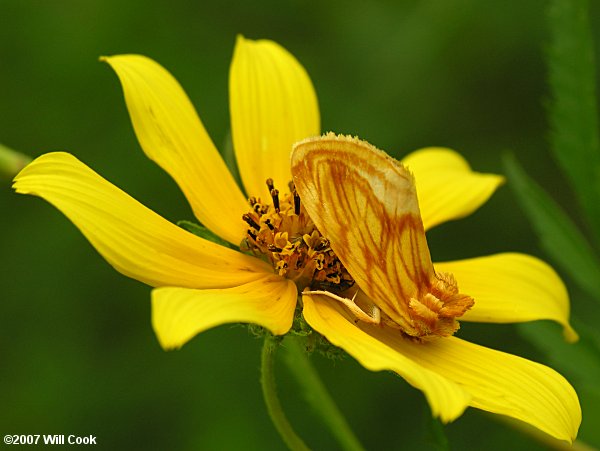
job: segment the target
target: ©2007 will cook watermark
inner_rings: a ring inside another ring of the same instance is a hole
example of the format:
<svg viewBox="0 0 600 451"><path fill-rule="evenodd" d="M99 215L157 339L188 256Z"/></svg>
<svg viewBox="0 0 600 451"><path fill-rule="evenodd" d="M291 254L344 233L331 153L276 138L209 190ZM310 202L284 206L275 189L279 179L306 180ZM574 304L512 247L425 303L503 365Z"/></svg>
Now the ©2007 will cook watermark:
<svg viewBox="0 0 600 451"><path fill-rule="evenodd" d="M35 445L39 444L44 445L97 445L97 437L91 434L86 436L58 434L53 435L47 434L8 434L4 436L4 443L8 445Z"/></svg>

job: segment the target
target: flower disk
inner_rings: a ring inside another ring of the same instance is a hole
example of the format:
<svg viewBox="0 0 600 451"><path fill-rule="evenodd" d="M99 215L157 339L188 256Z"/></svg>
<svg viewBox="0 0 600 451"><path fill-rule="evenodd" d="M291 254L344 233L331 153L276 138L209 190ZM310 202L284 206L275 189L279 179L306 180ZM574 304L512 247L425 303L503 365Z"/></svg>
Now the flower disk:
<svg viewBox="0 0 600 451"><path fill-rule="evenodd" d="M278 274L294 281L301 292L306 286L315 289L325 289L338 293L352 286L354 281L339 259L332 250L328 240L321 235L302 204L293 184L289 183L289 193L282 197L274 185L272 179L268 179L266 183L272 199L272 203L263 203L260 198L252 197L248 200L252 210L241 217L248 225L247 235L242 242L240 248L270 262Z"/></svg>

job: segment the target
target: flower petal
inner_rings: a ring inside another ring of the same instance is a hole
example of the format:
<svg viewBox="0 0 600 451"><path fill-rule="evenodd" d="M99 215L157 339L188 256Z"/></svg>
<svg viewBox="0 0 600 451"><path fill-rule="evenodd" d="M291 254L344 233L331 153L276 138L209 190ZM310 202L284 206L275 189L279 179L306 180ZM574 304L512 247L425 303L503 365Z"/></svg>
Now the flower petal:
<svg viewBox="0 0 600 451"><path fill-rule="evenodd" d="M472 213L489 199L498 186L504 182L504 178L498 175L477 173L472 171L466 160L455 151L449 149L432 147L415 151L401 160L415 176L418 198L423 222L426 230L446 221L462 218Z"/></svg>
<svg viewBox="0 0 600 451"><path fill-rule="evenodd" d="M556 438L570 442L575 439L581 420L581 410L576 392L572 387L560 374L548 367L523 358L484 347L453 337L442 338L428 343L419 343L405 339L393 329L369 326L360 326L373 337L381 341L417 364L438 374L459 385L472 395L471 406L494 413L505 415L528 423Z"/></svg>
<svg viewBox="0 0 600 451"><path fill-rule="evenodd" d="M272 268L260 260L229 249L198 237L170 223L104 179L70 154L61 151L40 156L20 172L15 179L14 188L19 193L36 195L48 201L65 214L81 231L104 258L119 272L152 286L176 286L196 288L231 287L259 279L267 273L272 273Z"/></svg>
<svg viewBox="0 0 600 451"><path fill-rule="evenodd" d="M237 40L230 71L230 108L233 143L240 173L248 195L271 199L265 183L267 178L272 178L278 188L286 187L291 178L290 163L290 155L293 143L300 140L320 133L320 120L316 95L308 74L296 59L286 50L274 42L266 40L252 41L239 36Z"/></svg>
<svg viewBox="0 0 600 451"><path fill-rule="evenodd" d="M254 323L269 329L273 334L280 335L287 333L292 324L297 298L297 289L292 281L274 275L270 275L259 280L232 288L201 290L166 287L154 289L152 293L152 324L161 345L165 350L180 347L200 332L225 323Z"/></svg>
<svg viewBox="0 0 600 451"><path fill-rule="evenodd" d="M177 182L191 205L195 215L202 224L221 237L236 245L240 243L246 230L240 216L248 209L246 201L206 131L187 95L172 75L155 61L140 55L119 55L103 58L116 72L121 82L130 116L139 142L147 156L164 169Z"/></svg>
<svg viewBox="0 0 600 451"><path fill-rule="evenodd" d="M561 440L572 441L576 436L581 420L581 411L576 393L567 381L559 374L546 366L515 356L473 344L454 337L442 338L424 343L405 338L398 330L360 322L356 324L340 304L322 296L315 295L311 297L304 295L304 314L307 322L335 345L342 347L368 369L373 370L389 369L398 373L412 385L424 392L435 415L439 415L443 421L450 421L459 416L467 405L494 413L505 415L524 421Z"/></svg>
<svg viewBox="0 0 600 451"><path fill-rule="evenodd" d="M422 366L398 352L385 343L371 336L357 327L345 308L341 304L322 295L313 294L302 296L304 305L303 314L307 322L317 331L323 335L333 344L342 348L368 369L373 371L386 370L391 370L397 373L413 386L423 391L431 407L433 415L445 422L451 421L461 415L470 402L470 395L457 384Z"/></svg>
<svg viewBox="0 0 600 451"><path fill-rule="evenodd" d="M565 339L572 342L577 340L577 335L569 323L569 298L563 282L550 266L538 259L528 255L513 253L505 253L482 257L435 264L436 270L453 273L462 292L475 298L475 304L461 319L468 321L501 323L530 321L543 319L556 321L562 325Z"/></svg>

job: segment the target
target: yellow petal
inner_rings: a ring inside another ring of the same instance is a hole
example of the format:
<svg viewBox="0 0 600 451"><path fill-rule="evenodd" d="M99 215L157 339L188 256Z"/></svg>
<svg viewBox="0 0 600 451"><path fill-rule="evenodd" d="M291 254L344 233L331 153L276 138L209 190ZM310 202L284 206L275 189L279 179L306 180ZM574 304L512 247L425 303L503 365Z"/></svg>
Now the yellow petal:
<svg viewBox="0 0 600 451"><path fill-rule="evenodd" d="M303 314L307 322L317 331L323 335L333 344L342 348L360 362L364 366L371 371L391 370L403 377L409 384L423 391L431 407L433 415L445 422L451 421L460 416L470 402L470 395L457 384L416 363L386 344L374 338L357 327L346 309L340 304L322 295L312 295L302 296L304 306Z"/></svg>
<svg viewBox="0 0 600 451"><path fill-rule="evenodd" d="M549 265L534 257L516 253L504 253L483 257L435 264L435 270L454 273L460 291L475 298L475 304L461 319L468 321L501 323L520 322L544 319L558 321L563 327L565 339L576 342L578 336L569 324L569 298L565 287L560 278Z"/></svg>
<svg viewBox="0 0 600 451"><path fill-rule="evenodd" d="M139 55L119 55L103 58L116 72L121 82L130 116L139 142L147 156L158 164L177 182L191 205L195 215L202 224L218 235L238 246L246 231L241 216L248 208L246 201L206 131L189 99L183 89L167 70L149 58Z"/></svg>
<svg viewBox="0 0 600 451"><path fill-rule="evenodd" d="M427 343L418 343L404 339L400 334L389 328L363 326L365 330L375 338L385 343L417 364L438 374L459 385L472 396L470 406L494 413L508 416L530 424L560 440L571 441L575 439L581 420L581 410L577 395L571 385L557 372L543 365L512 355L464 341L454 337L443 338Z"/></svg>
<svg viewBox="0 0 600 451"><path fill-rule="evenodd" d="M259 280L232 288L200 290L166 287L154 289L152 293L152 324L161 345L165 350L180 347L200 332L222 324L243 322L261 325L277 335L288 333L292 324L297 297L297 289L293 282L278 276L270 275Z"/></svg>
<svg viewBox="0 0 600 451"><path fill-rule="evenodd" d="M446 221L462 218L472 213L484 203L504 180L502 176L491 174L483 174L472 171L465 159L453 150L442 148L426 148L414 152L405 157L402 161L415 176L419 203L423 222L426 230Z"/></svg>
<svg viewBox="0 0 600 451"><path fill-rule="evenodd" d="M60 210L75 224L104 258L116 269L123 274L153 286L176 286L196 288L230 287L256 280L271 272L270 266L259 260L200 238L170 223L107 181L71 155L63 152L56 152L42 155L21 171L15 179L14 188L18 193L35 195L43 198Z"/></svg>
<svg viewBox="0 0 600 451"><path fill-rule="evenodd" d="M405 338L397 329L362 323L355 324L340 304L322 296L312 295L312 299L303 295L305 317L308 323L334 344L344 349L369 370L390 369L424 392L435 416L439 415L443 421L450 421L459 416L467 405L497 414L506 415L530 424L561 440L572 441L576 436L581 420L581 411L576 393L567 381L559 374L550 368L522 358L473 344L454 337L441 338L424 343Z"/></svg>
<svg viewBox="0 0 600 451"><path fill-rule="evenodd" d="M239 36L237 40L230 72L230 108L233 143L241 177L248 195L271 199L265 184L266 178L273 178L276 188L285 188L291 179L290 164L290 155L293 143L300 140L320 133L320 120L316 95L308 74L296 59L286 50L274 42L266 40L252 41Z"/></svg>

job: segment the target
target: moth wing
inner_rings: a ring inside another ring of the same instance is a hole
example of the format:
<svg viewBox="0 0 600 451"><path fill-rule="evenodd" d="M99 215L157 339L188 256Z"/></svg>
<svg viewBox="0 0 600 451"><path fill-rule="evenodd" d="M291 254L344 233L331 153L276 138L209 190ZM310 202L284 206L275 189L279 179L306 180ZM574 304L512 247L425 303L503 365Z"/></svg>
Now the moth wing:
<svg viewBox="0 0 600 451"><path fill-rule="evenodd" d="M331 133L322 137L309 139L295 145L292 155L292 170L293 180L302 202L318 229L330 242L331 247L362 290L387 315L406 330L413 329L408 306L412 297L416 298L428 288L435 275L419 210L413 175L397 161L364 141Z"/></svg>

